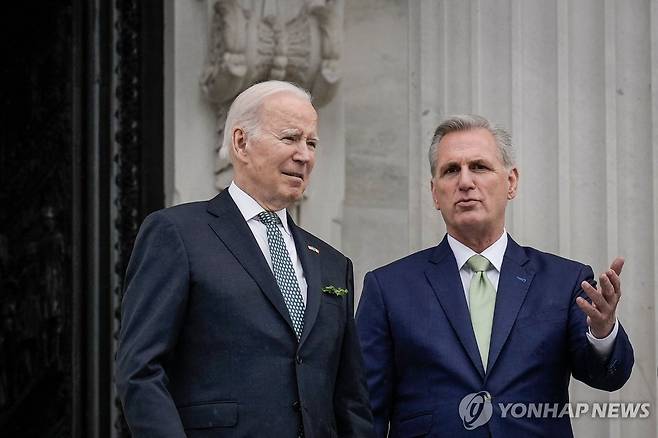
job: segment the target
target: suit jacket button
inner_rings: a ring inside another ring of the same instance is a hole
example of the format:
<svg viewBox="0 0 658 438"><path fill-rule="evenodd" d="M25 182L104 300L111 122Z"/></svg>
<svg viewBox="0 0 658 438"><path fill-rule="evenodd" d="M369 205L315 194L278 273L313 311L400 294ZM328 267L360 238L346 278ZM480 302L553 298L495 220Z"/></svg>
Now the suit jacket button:
<svg viewBox="0 0 658 438"><path fill-rule="evenodd" d="M296 401L292 403L292 407L295 411L299 412L300 411L301 405L299 401Z"/></svg>
<svg viewBox="0 0 658 438"><path fill-rule="evenodd" d="M296 363L298 364L302 364L303 362L302 358L300 357L302 356L297 355L295 359Z"/></svg>

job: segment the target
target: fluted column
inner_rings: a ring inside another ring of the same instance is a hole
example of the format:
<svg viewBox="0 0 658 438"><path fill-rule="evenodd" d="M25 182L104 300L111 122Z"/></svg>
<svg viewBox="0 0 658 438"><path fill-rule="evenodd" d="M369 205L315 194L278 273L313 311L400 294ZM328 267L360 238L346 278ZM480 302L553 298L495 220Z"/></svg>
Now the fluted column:
<svg viewBox="0 0 658 438"><path fill-rule="evenodd" d="M433 127L446 115L465 112L479 113L512 129L520 173L520 193L508 210L507 229L519 242L591 264L597 274L605 269L618 253L626 258L619 316L635 347L636 363L630 382L621 390L610 395L575 382L570 393L572 401L650 401L655 413L657 392L656 376L657 332L656 291L658 287L658 94L658 9L655 1L540 0L452 1L429 1L409 2L409 76L409 251L435 244L445 228L430 204L426 151ZM649 419L595 420L583 417L573 421L575 436L658 436L656 413Z"/></svg>

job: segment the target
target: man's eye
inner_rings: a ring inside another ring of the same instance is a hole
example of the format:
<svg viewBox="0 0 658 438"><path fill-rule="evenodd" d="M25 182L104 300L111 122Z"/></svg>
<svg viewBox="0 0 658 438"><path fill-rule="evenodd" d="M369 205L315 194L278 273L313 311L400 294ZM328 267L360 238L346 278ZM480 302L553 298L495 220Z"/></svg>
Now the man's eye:
<svg viewBox="0 0 658 438"><path fill-rule="evenodd" d="M307 145L310 147L314 149L317 147L317 142L313 141L309 141L308 140Z"/></svg>
<svg viewBox="0 0 658 438"><path fill-rule="evenodd" d="M472 167L472 169L479 171L485 171L489 169L488 166L484 165L485 164L481 164L477 163L479 164L474 164Z"/></svg>
<svg viewBox="0 0 658 438"><path fill-rule="evenodd" d="M450 167L446 169L445 168L444 174L453 174L457 172L458 172L458 168L454 167Z"/></svg>

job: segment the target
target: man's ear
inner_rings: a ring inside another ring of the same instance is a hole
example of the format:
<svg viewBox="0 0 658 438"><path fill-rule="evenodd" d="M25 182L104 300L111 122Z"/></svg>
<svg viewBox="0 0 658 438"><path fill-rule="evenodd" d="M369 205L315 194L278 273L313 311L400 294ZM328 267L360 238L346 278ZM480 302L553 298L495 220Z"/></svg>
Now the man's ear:
<svg viewBox="0 0 658 438"><path fill-rule="evenodd" d="M246 156L247 135L243 128L239 127L234 127L232 133L232 139L231 146L233 155L236 159L240 161L244 161Z"/></svg>
<svg viewBox="0 0 658 438"><path fill-rule="evenodd" d="M509 201L510 200L514 199L517 193L518 183L519 177L518 168L514 167L509 170L508 179L509 185L507 197Z"/></svg>
<svg viewBox="0 0 658 438"><path fill-rule="evenodd" d="M434 178L431 178L430 181L430 188L433 201L435 208L440 211L440 208L437 196L434 191Z"/></svg>

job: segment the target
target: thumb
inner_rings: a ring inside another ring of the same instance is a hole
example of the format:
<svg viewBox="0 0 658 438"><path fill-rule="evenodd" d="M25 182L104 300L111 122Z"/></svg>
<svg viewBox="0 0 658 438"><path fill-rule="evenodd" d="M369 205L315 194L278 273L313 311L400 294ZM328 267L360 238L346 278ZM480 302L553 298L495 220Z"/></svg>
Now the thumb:
<svg viewBox="0 0 658 438"><path fill-rule="evenodd" d="M624 258L620 257L616 257L613 261L610 266L611 269L618 275L620 275L624 264Z"/></svg>

